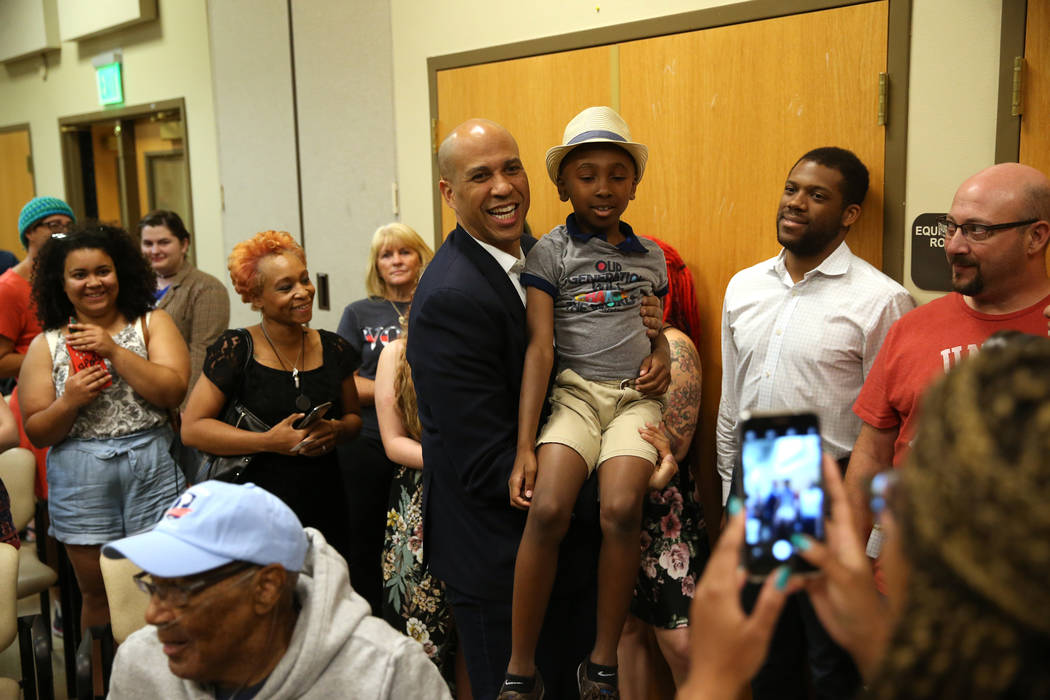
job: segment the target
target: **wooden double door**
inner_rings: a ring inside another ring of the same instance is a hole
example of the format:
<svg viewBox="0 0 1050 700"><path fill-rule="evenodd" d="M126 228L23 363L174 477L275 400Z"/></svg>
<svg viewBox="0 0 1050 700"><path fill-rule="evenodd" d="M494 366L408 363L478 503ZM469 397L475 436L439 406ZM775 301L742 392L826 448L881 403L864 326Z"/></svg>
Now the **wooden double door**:
<svg viewBox="0 0 1050 700"><path fill-rule="evenodd" d="M879 74L887 70L888 1L881 1L609 45L438 71L438 138L469 117L487 117L503 124L516 136L531 184L530 226L537 235L564 221L570 207L559 200L544 166L545 150L561 142L564 125L581 109L594 105L613 105L629 123L634 139L649 146L650 156L645 177L624 217L639 234L660 237L678 249L696 281L703 330L702 463L706 484L713 485L714 428L720 392L720 316L724 290L734 272L776 254L775 214L786 175L798 157L815 146L835 145L853 150L869 168L872 181L861 218L846 240L854 252L881 268L882 256L885 129L877 120ZM442 224L446 233L455 225L452 213L445 207Z"/></svg>

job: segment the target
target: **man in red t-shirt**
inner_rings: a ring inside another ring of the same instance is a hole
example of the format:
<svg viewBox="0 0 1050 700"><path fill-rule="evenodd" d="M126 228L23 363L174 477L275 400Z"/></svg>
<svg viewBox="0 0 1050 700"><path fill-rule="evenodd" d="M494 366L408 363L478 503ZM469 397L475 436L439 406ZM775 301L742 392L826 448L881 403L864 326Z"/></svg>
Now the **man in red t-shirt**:
<svg viewBox="0 0 1050 700"><path fill-rule="evenodd" d="M985 169L964 182L956 193L949 213L940 223L947 260L951 264L953 293L911 311L892 326L852 410L864 421L855 445L844 481L858 531L865 540L872 525L866 486L876 473L900 465L915 434L918 409L925 388L969 355L978 352L980 345L992 334L1003 329L1040 335L1049 333L1043 311L1050 303L1050 283L1046 271L1046 251L1050 233L1050 179L1032 167L1007 162Z"/></svg>
<svg viewBox="0 0 1050 700"><path fill-rule="evenodd" d="M26 351L31 341L41 330L31 295L32 272L37 254L54 233L65 232L75 221L74 213L66 203L58 198L43 196L33 198L22 208L18 222L20 240L27 250L26 258L0 275L0 378L17 378ZM32 450L36 456L38 473L36 488L37 497L42 499L47 497L45 449L33 446L25 434L15 389L10 404L19 425L20 445Z"/></svg>
<svg viewBox="0 0 1050 700"><path fill-rule="evenodd" d="M55 197L35 197L24 206L20 214L18 225L20 239L27 252L25 259L0 275L0 363L0 378L17 377L25 351L33 338L41 331L31 299L31 287L33 266L37 254L53 233L66 231L75 222L75 216L67 203Z"/></svg>

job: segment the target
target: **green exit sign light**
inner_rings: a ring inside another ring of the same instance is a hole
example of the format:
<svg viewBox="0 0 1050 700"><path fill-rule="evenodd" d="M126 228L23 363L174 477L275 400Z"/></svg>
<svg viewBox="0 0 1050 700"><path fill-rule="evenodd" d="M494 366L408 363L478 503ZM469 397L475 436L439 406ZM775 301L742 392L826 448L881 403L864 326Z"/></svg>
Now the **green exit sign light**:
<svg viewBox="0 0 1050 700"><path fill-rule="evenodd" d="M100 105L120 104L124 102L121 68L121 62L113 62L96 68L96 78Z"/></svg>

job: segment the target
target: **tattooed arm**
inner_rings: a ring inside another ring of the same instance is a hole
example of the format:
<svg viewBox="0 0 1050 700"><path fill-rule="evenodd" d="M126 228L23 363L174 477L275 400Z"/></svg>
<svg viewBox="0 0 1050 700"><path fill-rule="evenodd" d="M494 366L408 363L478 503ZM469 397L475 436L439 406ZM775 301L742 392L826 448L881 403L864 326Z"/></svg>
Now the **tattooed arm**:
<svg viewBox="0 0 1050 700"><path fill-rule="evenodd" d="M671 447L677 461L682 462L690 448L699 417L701 394L701 362L697 349L689 338L682 332L674 328L667 328L665 334L670 347L671 369L671 383L666 395L667 407L663 418L665 427L671 439Z"/></svg>

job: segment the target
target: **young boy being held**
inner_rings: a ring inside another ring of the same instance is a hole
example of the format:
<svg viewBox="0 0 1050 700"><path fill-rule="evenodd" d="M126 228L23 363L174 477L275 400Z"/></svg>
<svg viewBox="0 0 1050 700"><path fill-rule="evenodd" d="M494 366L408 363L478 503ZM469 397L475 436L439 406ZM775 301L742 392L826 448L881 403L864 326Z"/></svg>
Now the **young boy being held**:
<svg viewBox="0 0 1050 700"><path fill-rule="evenodd" d="M642 504L651 479L667 481L676 469L673 459L662 461L659 472L653 473L659 452L638 433L648 425L661 422L662 396L645 396L633 386L648 370L642 364L653 348L636 311L643 295L665 296L668 279L663 254L654 242L638 237L620 217L634 196L648 157L646 146L631 142L627 124L609 107L591 107L578 114L566 127L563 144L547 151L547 168L562 201L571 200L574 212L530 250L521 279L527 295L526 313L529 337L520 394L517 456L509 484L512 506L530 510L516 559L512 613L512 652L500 699L542 698L544 686L535 666L535 649L554 581L559 546L567 530L578 493L592 471L597 469L603 540L599 557L596 644L577 671L581 698L617 697L616 651L637 575ZM553 361L556 340L559 368L551 398L552 413L538 440L534 441Z"/></svg>

